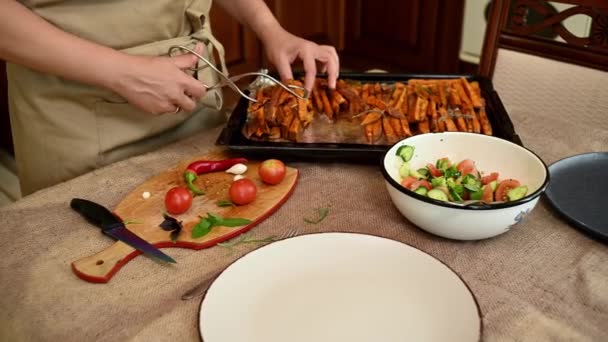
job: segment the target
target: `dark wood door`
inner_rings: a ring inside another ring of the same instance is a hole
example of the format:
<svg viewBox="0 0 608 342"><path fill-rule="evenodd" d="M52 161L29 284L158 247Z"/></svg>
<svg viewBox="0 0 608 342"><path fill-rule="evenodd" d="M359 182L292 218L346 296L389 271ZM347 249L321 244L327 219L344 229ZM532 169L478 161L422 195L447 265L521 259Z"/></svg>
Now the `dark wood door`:
<svg viewBox="0 0 608 342"><path fill-rule="evenodd" d="M341 46L341 35L343 30L344 22L343 9L345 0L310 0L304 1L282 0L266 0L267 4L277 19L286 30L298 36L322 44L329 44L335 46L338 50Z"/></svg>
<svg viewBox="0 0 608 342"><path fill-rule="evenodd" d="M255 35L250 29L246 28L228 14L219 5L213 5L211 11L211 21L214 34L218 40L222 43L225 49L226 62L230 74L237 74L249 71L253 71L259 68L261 61L260 45Z"/></svg>
<svg viewBox="0 0 608 342"><path fill-rule="evenodd" d="M344 17L343 9L345 0L310 0L304 1L282 0L265 0L268 6L279 22L286 30L295 35L312 41L320 44L333 45L338 51L343 45ZM268 68L272 68L263 54L263 65ZM295 63L294 69L301 68L301 63Z"/></svg>
<svg viewBox="0 0 608 342"><path fill-rule="evenodd" d="M404 1L396 0L384 1L362 0L349 0L345 9L345 38L343 55L345 60L365 68L384 67L393 71L422 72L429 73L458 72L458 53L460 42L464 5L464 0L412 0Z"/></svg>

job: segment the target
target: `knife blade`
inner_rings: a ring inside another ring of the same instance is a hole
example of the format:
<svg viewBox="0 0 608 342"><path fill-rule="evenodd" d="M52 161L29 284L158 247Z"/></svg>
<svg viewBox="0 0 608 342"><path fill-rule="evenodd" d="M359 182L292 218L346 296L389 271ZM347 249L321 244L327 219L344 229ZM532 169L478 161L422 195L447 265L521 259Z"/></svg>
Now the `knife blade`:
<svg viewBox="0 0 608 342"><path fill-rule="evenodd" d="M115 239L123 242L140 251L144 254L158 259L165 262L172 263L177 263L174 259L162 252L156 247L141 238L126 228L123 222L109 210L100 204L84 199L75 198L71 200L70 205L73 209L83 216L87 221L101 229L103 233Z"/></svg>

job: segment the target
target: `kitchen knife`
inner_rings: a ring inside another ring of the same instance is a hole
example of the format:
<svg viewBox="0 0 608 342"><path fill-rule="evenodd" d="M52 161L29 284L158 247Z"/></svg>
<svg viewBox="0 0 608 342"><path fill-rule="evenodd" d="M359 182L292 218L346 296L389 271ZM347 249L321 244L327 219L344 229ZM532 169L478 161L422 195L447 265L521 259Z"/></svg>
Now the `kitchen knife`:
<svg viewBox="0 0 608 342"><path fill-rule="evenodd" d="M123 222L109 210L101 205L85 199L73 198L70 203L70 206L84 217L89 222L102 229L103 233L125 243L147 255L154 257L162 261L172 263L177 263L174 259L162 252L156 247L141 238L126 228Z"/></svg>

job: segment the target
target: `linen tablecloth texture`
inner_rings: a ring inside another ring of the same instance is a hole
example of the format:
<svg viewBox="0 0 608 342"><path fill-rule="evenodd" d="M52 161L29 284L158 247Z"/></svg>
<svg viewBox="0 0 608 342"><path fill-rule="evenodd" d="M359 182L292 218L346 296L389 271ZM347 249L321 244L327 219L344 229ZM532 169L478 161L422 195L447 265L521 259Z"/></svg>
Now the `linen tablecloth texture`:
<svg viewBox="0 0 608 342"><path fill-rule="evenodd" d="M97 252L113 243L71 210L68 203L72 197L84 197L112 207L140 183L182 160L205 154L219 133L197 135L158 151L114 164L34 194L0 210L0 289L0 341L198 341L198 313L200 300L181 301L182 293L260 245L241 245L232 250L216 247L198 251L176 248L164 250L179 262L168 267L140 255L128 263L106 284L92 284L77 278L70 269L70 262ZM427 234L404 219L391 203L378 165L365 166L336 163L324 164L296 163L290 165L300 170L300 179L292 196L276 213L252 229L251 236L262 238L278 234L290 228L299 228L299 234L334 231L367 233L402 241L429 253L444 262L460 275L474 293L482 312L484 341L608 341L608 247L574 229L557 216L544 199L524 221L507 233L492 239L474 242L451 241ZM510 114L525 145L549 163L573 154L608 149L607 109L586 115L594 117L592 121L534 119L540 114L515 106ZM329 216L318 225L305 223L302 218L314 216L317 207L330 207ZM549 100L544 116L553 111ZM604 86L603 96L608 97Z"/></svg>

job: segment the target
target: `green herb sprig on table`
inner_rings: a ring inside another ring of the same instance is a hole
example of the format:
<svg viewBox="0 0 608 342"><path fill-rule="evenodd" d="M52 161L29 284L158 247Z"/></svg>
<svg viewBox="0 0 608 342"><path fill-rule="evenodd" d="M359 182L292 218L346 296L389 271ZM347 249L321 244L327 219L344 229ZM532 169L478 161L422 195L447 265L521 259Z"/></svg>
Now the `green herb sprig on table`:
<svg viewBox="0 0 608 342"><path fill-rule="evenodd" d="M239 218L224 218L220 216L211 213L207 213L207 217L200 216L200 221L193 227L192 234L192 238L198 238L202 237L206 235L210 232L212 228L216 226L233 227L238 227L246 225L251 223L252 221L247 219Z"/></svg>
<svg viewBox="0 0 608 342"><path fill-rule="evenodd" d="M249 238L249 234L246 233L236 238L217 244L218 246L230 249L238 245L257 243L263 244L273 242L278 240L278 237L275 235L260 239Z"/></svg>
<svg viewBox="0 0 608 342"><path fill-rule="evenodd" d="M323 207L317 209L318 211L318 218L313 219L305 218L304 219L305 222L308 223L313 224L317 224L324 220L327 216L329 212L329 208L325 208Z"/></svg>

